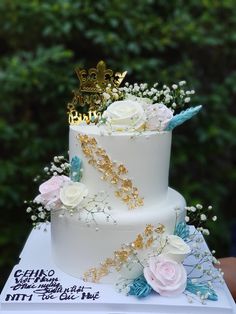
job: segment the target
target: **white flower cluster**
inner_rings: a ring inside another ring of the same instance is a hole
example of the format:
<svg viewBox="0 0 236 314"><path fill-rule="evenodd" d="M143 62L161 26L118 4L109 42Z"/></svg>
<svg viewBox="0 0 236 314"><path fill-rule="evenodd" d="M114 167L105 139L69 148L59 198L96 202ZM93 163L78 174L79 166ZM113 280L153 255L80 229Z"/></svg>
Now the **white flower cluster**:
<svg viewBox="0 0 236 314"><path fill-rule="evenodd" d="M32 201L26 202L28 201L23 202L29 206L26 209L26 211L29 215L30 213L30 218L34 227L39 226L39 223L42 222L48 223L50 220L50 210L43 206L39 206L36 202Z"/></svg>
<svg viewBox="0 0 236 314"><path fill-rule="evenodd" d="M66 171L66 174L69 174L70 165L68 161L63 157L65 156L56 156L53 158L53 162L51 162L50 167L45 167L44 170L47 175L52 175L65 174Z"/></svg>
<svg viewBox="0 0 236 314"><path fill-rule="evenodd" d="M39 175L34 178L34 182L41 181L45 181L50 178L64 176L68 176L70 172L70 165L67 159L63 156L55 156L49 166L44 167L42 175ZM39 201L39 198L36 198L33 200L23 202L27 205L26 211L29 215L34 227L38 226L41 222L46 222L50 221L50 212L51 208L45 204Z"/></svg>
<svg viewBox="0 0 236 314"><path fill-rule="evenodd" d="M119 89L126 95L133 95L142 98L146 98L150 99L152 103L162 103L168 107L174 110L178 108L182 108L191 101L191 95L195 94L195 90L186 90L182 87L186 84L186 81L181 81L177 84L173 84L172 86L163 85L159 90L157 82L153 86L149 87L147 83L142 83L140 84L136 83L132 84L126 83L124 87Z"/></svg>
<svg viewBox="0 0 236 314"><path fill-rule="evenodd" d="M206 236L210 234L209 229L204 227L203 224L205 224L210 221L216 222L215 221L217 220L217 216L212 214L212 207L211 205L209 206L205 209L202 204L198 204L195 206L190 206L186 207L187 213L186 218L185 216L185 221L195 225L198 231L200 231L203 235L207 235Z"/></svg>
<svg viewBox="0 0 236 314"><path fill-rule="evenodd" d="M105 89L105 90L102 94L103 101L104 103L102 104L100 109L103 110L113 102L124 98L123 96L123 92L118 88L110 86L112 85L110 84L108 84Z"/></svg>

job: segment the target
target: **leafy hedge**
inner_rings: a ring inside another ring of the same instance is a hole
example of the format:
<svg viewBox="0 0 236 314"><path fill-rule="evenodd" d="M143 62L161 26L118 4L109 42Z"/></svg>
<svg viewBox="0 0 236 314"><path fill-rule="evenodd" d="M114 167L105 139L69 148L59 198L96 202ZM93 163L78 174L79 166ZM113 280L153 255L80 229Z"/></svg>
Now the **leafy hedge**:
<svg viewBox="0 0 236 314"><path fill-rule="evenodd" d="M185 196L189 204L200 202L206 205L213 204L219 218L217 226L213 231L210 241L220 257L229 253L230 225L235 219L235 188L236 174L235 163L236 105L236 20L235 1L231 0L170 1L158 0L127 1L107 0L96 1L90 0L10 0L0 0L0 7L0 139L1 143L0 178L1 233L0 238L1 249L0 266L3 274L2 285L11 268L15 264L22 245L30 229L23 203L24 199L30 199L36 192L37 187L32 184L32 179L55 154L66 154L68 143L68 129L66 115L66 104L72 97L71 91L79 84L73 71L76 65L88 67L94 66L100 59L106 60L108 66L116 70L128 70L128 81L133 82L161 82L172 83L184 79L189 82L189 89L196 89L195 103L205 105L201 115L174 131L170 183Z"/></svg>

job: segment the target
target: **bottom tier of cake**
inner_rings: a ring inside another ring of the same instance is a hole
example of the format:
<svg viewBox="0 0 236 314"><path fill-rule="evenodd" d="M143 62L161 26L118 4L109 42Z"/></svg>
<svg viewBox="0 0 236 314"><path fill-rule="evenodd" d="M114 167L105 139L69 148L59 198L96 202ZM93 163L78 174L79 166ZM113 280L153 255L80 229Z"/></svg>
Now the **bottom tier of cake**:
<svg viewBox="0 0 236 314"><path fill-rule="evenodd" d="M60 211L52 212L51 219L51 228L52 254L55 264L63 271L75 277L82 278L84 273L90 268L99 266L106 258L113 256L114 251L119 250L122 244L128 243L133 241L139 233L142 233L148 224L156 225L161 224L165 225L165 234L173 234L176 223L184 220L185 212L185 201L181 194L170 188L169 187L166 200L156 206L146 208L145 206L135 210L130 210L126 212L119 212L119 210L111 210L111 213L104 220L104 212L94 214L93 219L90 224L85 223L88 213L81 215L81 213L73 213L73 215L67 212ZM114 281L115 274L106 277L101 281L104 283Z"/></svg>

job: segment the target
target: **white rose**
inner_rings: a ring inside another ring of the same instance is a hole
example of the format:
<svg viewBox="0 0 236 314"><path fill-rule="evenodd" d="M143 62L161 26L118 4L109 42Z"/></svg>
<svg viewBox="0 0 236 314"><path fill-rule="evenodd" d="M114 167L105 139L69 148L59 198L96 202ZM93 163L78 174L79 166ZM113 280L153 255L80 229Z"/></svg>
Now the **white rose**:
<svg viewBox="0 0 236 314"><path fill-rule="evenodd" d="M166 127L173 116L173 112L167 107L163 104L161 103L157 103L155 104L151 104L146 107L145 110L147 121L146 125L147 129L154 131L155 130L159 131L163 131Z"/></svg>
<svg viewBox="0 0 236 314"><path fill-rule="evenodd" d="M126 99L128 100L117 101L112 103L103 114L103 117L107 119L107 124L111 126L112 130L117 131L130 131L139 130L144 126L146 119L145 113L142 106L139 102Z"/></svg>
<svg viewBox="0 0 236 314"><path fill-rule="evenodd" d="M68 207L74 207L78 206L87 195L88 194L88 190L84 184L79 182L67 182L60 190L60 199L63 204Z"/></svg>
<svg viewBox="0 0 236 314"><path fill-rule="evenodd" d="M188 254L191 252L191 248L179 237L175 235L167 235L163 243L165 245L162 251L162 255L175 261L179 263L182 263L186 256Z"/></svg>

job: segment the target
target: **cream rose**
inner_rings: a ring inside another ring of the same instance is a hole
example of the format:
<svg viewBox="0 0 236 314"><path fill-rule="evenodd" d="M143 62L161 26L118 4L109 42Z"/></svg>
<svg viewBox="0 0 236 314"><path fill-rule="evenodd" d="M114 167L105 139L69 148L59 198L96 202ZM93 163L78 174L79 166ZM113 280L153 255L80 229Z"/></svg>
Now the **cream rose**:
<svg viewBox="0 0 236 314"><path fill-rule="evenodd" d="M162 255L175 261L180 263L185 259L186 255L190 253L191 252L191 248L179 237L175 235L168 235L165 239L165 245L162 251Z"/></svg>
<svg viewBox="0 0 236 314"><path fill-rule="evenodd" d="M167 107L163 104L162 103L159 103L155 104L151 104L145 107L145 113L147 118L146 127L148 130L155 131L155 130L159 131L163 131L166 127L173 116L173 112Z"/></svg>
<svg viewBox="0 0 236 314"><path fill-rule="evenodd" d="M57 176L52 176L51 178L40 185L39 190L40 194L36 197L34 201L42 204L45 206L49 206L53 204L55 204L54 205L58 203L60 199L60 189L63 185L66 182L70 180L69 177L62 175L55 175Z"/></svg>
<svg viewBox="0 0 236 314"><path fill-rule="evenodd" d="M176 262L161 255L150 258L148 262L148 266L144 268L144 276L148 284L158 293L163 296L176 296L180 294L185 290L187 281L187 274L185 269L182 264Z"/></svg>
<svg viewBox="0 0 236 314"><path fill-rule="evenodd" d="M87 195L88 194L88 190L84 184L79 182L67 182L60 190L60 199L64 206L65 205L66 207L70 207L74 208L79 205L82 201Z"/></svg>
<svg viewBox="0 0 236 314"><path fill-rule="evenodd" d="M144 126L146 119L145 113L143 108L141 104L139 102L127 99L128 100L117 101L112 103L103 114L103 117L107 119L107 126L111 126L112 130L117 131L130 131L139 130Z"/></svg>

